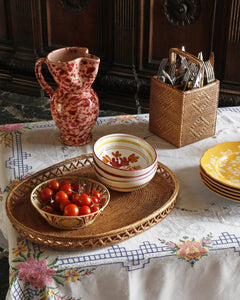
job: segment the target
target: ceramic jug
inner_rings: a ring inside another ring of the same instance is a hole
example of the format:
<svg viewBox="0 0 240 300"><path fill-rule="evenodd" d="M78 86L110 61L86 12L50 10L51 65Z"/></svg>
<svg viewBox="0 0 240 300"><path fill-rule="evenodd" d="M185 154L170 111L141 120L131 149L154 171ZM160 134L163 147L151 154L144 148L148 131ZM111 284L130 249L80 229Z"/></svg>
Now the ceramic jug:
<svg viewBox="0 0 240 300"><path fill-rule="evenodd" d="M46 58L39 58L35 65L35 73L38 81L42 87L50 97L51 101L51 113L54 120L61 133L59 138L61 142L67 145L82 145L90 142L92 138L91 130L97 119L99 111L99 100L97 95L91 86L97 76L100 60L97 56L92 55L88 53L88 49L83 47L68 47L58 49L49 53ZM42 73L42 64L45 63L58 86L58 88L54 91L52 87L47 83Z"/></svg>

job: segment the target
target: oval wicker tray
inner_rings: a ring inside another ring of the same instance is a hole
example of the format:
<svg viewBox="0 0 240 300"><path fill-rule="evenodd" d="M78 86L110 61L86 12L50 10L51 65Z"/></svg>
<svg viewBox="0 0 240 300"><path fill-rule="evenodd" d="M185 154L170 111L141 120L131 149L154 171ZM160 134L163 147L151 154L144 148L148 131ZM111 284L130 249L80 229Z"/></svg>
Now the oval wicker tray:
<svg viewBox="0 0 240 300"><path fill-rule="evenodd" d="M63 175L78 174L82 176L88 176L91 178L96 179L94 172L93 165L92 154L85 154L54 165L38 172L30 176L26 179L22 181L10 191L6 200L6 210L9 218L14 227L21 236L35 243L56 249L62 249L73 250L102 247L120 242L130 238L150 228L158 223L168 215L174 207L179 189L179 185L176 177L172 171L164 165L158 162L158 168L155 176L147 186L139 190L127 193L123 193L110 190L111 198L108 206L103 213L98 216L94 223L82 229L68 231L55 228L49 225L38 213L30 203L30 194L33 188L41 182L51 178Z"/></svg>

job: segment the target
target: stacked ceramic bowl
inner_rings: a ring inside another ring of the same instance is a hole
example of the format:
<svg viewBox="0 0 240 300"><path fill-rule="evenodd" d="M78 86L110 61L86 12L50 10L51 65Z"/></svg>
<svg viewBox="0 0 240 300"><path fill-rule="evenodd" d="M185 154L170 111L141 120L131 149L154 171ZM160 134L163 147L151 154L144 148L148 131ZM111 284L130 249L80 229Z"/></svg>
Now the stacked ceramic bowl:
<svg viewBox="0 0 240 300"><path fill-rule="evenodd" d="M132 135L118 133L120 134L112 134L104 136L99 139L94 143L93 148L94 167L98 179L106 186L114 190L124 192L129 192L143 187L147 185L155 175L157 168L157 154L155 148L145 140L139 137Z"/></svg>

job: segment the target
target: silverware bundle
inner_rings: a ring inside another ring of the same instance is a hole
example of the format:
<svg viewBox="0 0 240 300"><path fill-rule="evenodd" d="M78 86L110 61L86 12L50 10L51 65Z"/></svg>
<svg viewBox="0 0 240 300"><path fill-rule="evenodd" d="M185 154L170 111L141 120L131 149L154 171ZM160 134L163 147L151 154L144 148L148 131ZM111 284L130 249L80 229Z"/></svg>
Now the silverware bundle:
<svg viewBox="0 0 240 300"><path fill-rule="evenodd" d="M197 60L199 63L194 62L179 54L174 61L167 58L163 58L160 63L157 74L157 79L170 85L176 88L184 91L193 89L201 87L204 84L209 84L215 80L214 67L213 69L214 61L214 55L212 52L209 60L204 61L202 52L199 52ZM182 47L182 51L186 51L184 47Z"/></svg>

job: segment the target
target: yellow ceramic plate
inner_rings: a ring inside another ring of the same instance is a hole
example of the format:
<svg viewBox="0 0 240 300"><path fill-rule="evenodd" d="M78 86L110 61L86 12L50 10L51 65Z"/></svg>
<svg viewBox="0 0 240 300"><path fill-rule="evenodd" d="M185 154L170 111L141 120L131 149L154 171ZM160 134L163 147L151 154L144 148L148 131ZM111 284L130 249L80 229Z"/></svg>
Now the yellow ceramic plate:
<svg viewBox="0 0 240 300"><path fill-rule="evenodd" d="M219 182L217 185L215 180L214 182L209 176L205 175L205 173L200 170L200 176L202 180L203 180L210 185L221 192L229 195L230 196L237 197L239 200L240 202L240 193L239 189L238 192L235 192L229 188L224 188L228 186L224 185L221 186Z"/></svg>
<svg viewBox="0 0 240 300"><path fill-rule="evenodd" d="M214 186L212 185L203 178L201 174L200 175L200 176L204 185L211 191L218 195L222 197L233 201L240 202L240 197L236 197L229 194L221 191Z"/></svg>
<svg viewBox="0 0 240 300"><path fill-rule="evenodd" d="M203 177L208 179L212 184L218 187L220 187L229 192L238 193L236 194L240 195L240 189L238 188L227 185L216 180L209 176L201 167L200 165L200 172L203 176Z"/></svg>
<svg viewBox="0 0 240 300"><path fill-rule="evenodd" d="M203 155L200 161L200 164L203 169L209 176L218 181L232 187L240 188L240 142L225 142L227 143L222 143L215 146L207 150Z"/></svg>

